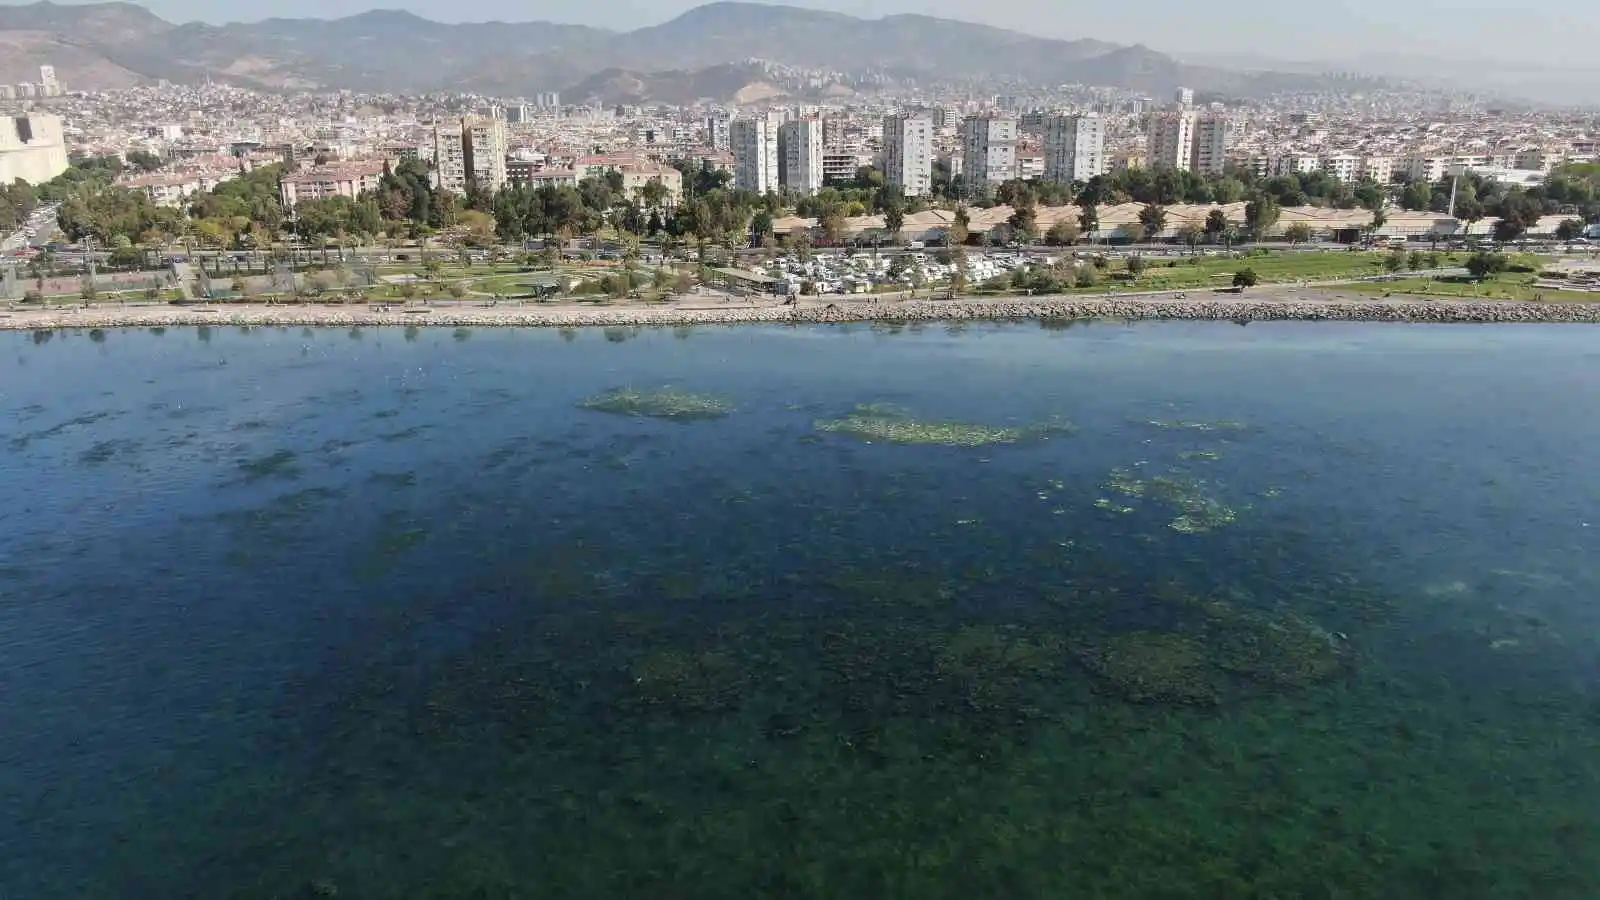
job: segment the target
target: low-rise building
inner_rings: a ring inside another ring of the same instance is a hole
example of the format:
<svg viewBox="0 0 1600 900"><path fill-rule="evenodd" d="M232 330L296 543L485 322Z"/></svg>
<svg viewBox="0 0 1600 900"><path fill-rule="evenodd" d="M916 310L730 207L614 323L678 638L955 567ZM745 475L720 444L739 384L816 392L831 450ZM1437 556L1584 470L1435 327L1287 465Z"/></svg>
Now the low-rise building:
<svg viewBox="0 0 1600 900"><path fill-rule="evenodd" d="M324 199L337 196L355 199L364 193L377 190L386 167L394 165L392 160L376 159L325 164L286 174L280 181L280 193L283 206L290 210L302 201Z"/></svg>

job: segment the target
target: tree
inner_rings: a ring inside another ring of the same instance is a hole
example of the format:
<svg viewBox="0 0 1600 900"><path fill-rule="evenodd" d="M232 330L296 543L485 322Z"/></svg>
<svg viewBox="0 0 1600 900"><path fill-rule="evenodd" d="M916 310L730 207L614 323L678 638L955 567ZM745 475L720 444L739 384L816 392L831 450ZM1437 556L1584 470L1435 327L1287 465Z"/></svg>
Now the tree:
<svg viewBox="0 0 1600 900"><path fill-rule="evenodd" d="M458 223L465 231L465 240L469 246L482 248L494 246L497 229L496 219L490 214L476 209L469 209L459 214Z"/></svg>
<svg viewBox="0 0 1600 900"><path fill-rule="evenodd" d="M1242 289L1256 286L1259 282L1259 278L1253 269L1245 268L1236 272L1233 277L1232 282L1235 287Z"/></svg>
<svg viewBox="0 0 1600 900"><path fill-rule="evenodd" d="M1466 227L1463 231L1463 236L1470 236L1473 225L1484 218L1486 210L1482 202L1474 198L1458 201L1455 215L1458 220L1466 223Z"/></svg>
<svg viewBox="0 0 1600 900"><path fill-rule="evenodd" d="M1138 218L1146 236L1152 239L1156 238L1165 230L1168 218L1167 209L1157 204L1147 204L1141 209Z"/></svg>
<svg viewBox="0 0 1600 900"><path fill-rule="evenodd" d="M1127 273L1136 278L1146 269L1146 263L1143 257L1139 255L1133 255L1128 258L1126 262Z"/></svg>
<svg viewBox="0 0 1600 900"><path fill-rule="evenodd" d="M1095 287L1098 282L1097 270L1092 266L1079 266L1075 274L1074 281L1077 288L1090 288Z"/></svg>
<svg viewBox="0 0 1600 900"><path fill-rule="evenodd" d="M164 163L160 157L153 153L140 149L135 149L124 154L124 158L128 165L145 172L152 172L161 168Z"/></svg>
<svg viewBox="0 0 1600 900"><path fill-rule="evenodd" d="M1518 240L1526 233L1527 225L1517 216L1503 216L1495 221L1492 233L1495 240L1503 243Z"/></svg>
<svg viewBox="0 0 1600 900"><path fill-rule="evenodd" d="M1018 241L1025 244L1031 243L1036 236L1036 216L1037 208L1035 196L1029 188L1025 186L1013 191L1012 204L1013 212L1008 220Z"/></svg>
<svg viewBox="0 0 1600 900"><path fill-rule="evenodd" d="M1509 267L1509 260L1502 254L1496 253L1478 252L1469 257L1465 265L1470 274L1475 278L1481 280L1491 275L1503 272Z"/></svg>
<svg viewBox="0 0 1600 900"><path fill-rule="evenodd" d="M1383 228L1387 221L1387 216L1384 208L1380 207L1372 211L1372 217L1368 229L1369 239L1376 236L1379 231Z"/></svg>
<svg viewBox="0 0 1600 900"><path fill-rule="evenodd" d="M905 210L900 204L896 203L887 207L884 213L885 227L890 236L892 242L899 243L905 219Z"/></svg>
<svg viewBox="0 0 1600 900"><path fill-rule="evenodd" d="M1079 237L1079 229L1077 224L1067 219L1063 219L1052 225L1045 235L1045 243L1054 246L1069 246L1075 244Z"/></svg>
<svg viewBox="0 0 1600 900"><path fill-rule="evenodd" d="M1407 210L1426 211L1432 209L1433 199L1432 185L1424 180L1417 180L1407 184L1401 193L1401 207Z"/></svg>
<svg viewBox="0 0 1600 900"><path fill-rule="evenodd" d="M1289 225L1285 230L1284 235L1291 245L1307 243L1312 239L1312 230L1308 223L1299 222Z"/></svg>
<svg viewBox="0 0 1600 900"><path fill-rule="evenodd" d="M760 242L772 236L774 224L773 216L763 209L755 212L751 220L750 230L754 241Z"/></svg>
<svg viewBox="0 0 1600 900"><path fill-rule="evenodd" d="M1220 209L1212 209L1204 222L1204 232L1211 241L1215 242L1219 240L1223 234L1227 232L1231 226L1226 213Z"/></svg>
<svg viewBox="0 0 1600 900"><path fill-rule="evenodd" d="M1383 267L1385 271L1392 274L1400 271L1405 267L1407 260L1407 255L1405 251L1401 249L1395 249L1385 256L1383 260Z"/></svg>
<svg viewBox="0 0 1600 900"><path fill-rule="evenodd" d="M1094 204L1082 204L1079 219L1079 226L1082 234L1087 235L1092 243L1099 229L1099 222L1097 208Z"/></svg>
<svg viewBox="0 0 1600 900"><path fill-rule="evenodd" d="M965 206L957 206L948 235L948 243L952 246L959 247L966 244L970 236L970 215Z"/></svg>
<svg viewBox="0 0 1600 900"><path fill-rule="evenodd" d="M1406 268L1411 271L1419 271L1425 267L1425 255L1420 251L1414 250L1408 254L1406 262Z"/></svg>
<svg viewBox="0 0 1600 900"><path fill-rule="evenodd" d="M1191 222L1180 227L1177 234L1180 241L1188 246L1192 252L1197 245L1202 241L1206 233L1202 227Z"/></svg>
<svg viewBox="0 0 1600 900"><path fill-rule="evenodd" d="M1564 241L1571 241L1583 234L1584 224L1581 219L1567 219L1559 223L1555 232L1557 239Z"/></svg>
<svg viewBox="0 0 1600 900"><path fill-rule="evenodd" d="M1277 224L1281 211L1278 200L1266 194L1259 194L1246 204L1245 213L1246 226L1256 242L1262 241L1270 230Z"/></svg>

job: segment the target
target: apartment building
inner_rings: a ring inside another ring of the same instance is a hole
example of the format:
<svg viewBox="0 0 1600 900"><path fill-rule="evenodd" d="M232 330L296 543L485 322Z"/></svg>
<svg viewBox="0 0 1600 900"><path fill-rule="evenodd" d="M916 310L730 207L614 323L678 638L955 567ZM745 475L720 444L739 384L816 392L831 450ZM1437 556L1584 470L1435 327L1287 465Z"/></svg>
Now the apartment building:
<svg viewBox="0 0 1600 900"><path fill-rule="evenodd" d="M998 184L1016 177L1017 163L1017 119L993 115L968 117L961 122L961 138L964 183L971 187L985 182Z"/></svg>
<svg viewBox="0 0 1600 900"><path fill-rule="evenodd" d="M813 194L822 187L824 179L823 162L823 123L821 118L812 116L785 122L778 128L779 181L785 188L803 195Z"/></svg>
<svg viewBox="0 0 1600 900"><path fill-rule="evenodd" d="M714 150L725 152L731 150L730 119L720 115L715 115L705 118L705 143Z"/></svg>
<svg viewBox="0 0 1600 900"><path fill-rule="evenodd" d="M1322 165L1322 158L1316 154L1291 153L1278 155L1272 159L1272 165L1271 176L1286 176L1319 171Z"/></svg>
<svg viewBox="0 0 1600 900"><path fill-rule="evenodd" d="M482 190L494 193L504 188L508 182L506 166L507 137L504 116L497 111L494 115L467 117L451 122L436 122L433 129L434 181L438 189L464 194L472 183Z"/></svg>
<svg viewBox="0 0 1600 900"><path fill-rule="evenodd" d="M285 175L280 182L280 194L283 207L291 210L302 201L341 197L356 199L364 193L378 189L386 165L393 165L393 160L373 159L338 163L314 167Z"/></svg>
<svg viewBox="0 0 1600 900"><path fill-rule="evenodd" d="M0 116L0 184L10 184L17 180L37 185L50 180L66 171L69 163L63 135L62 120L55 115L30 114L13 116Z"/></svg>
<svg viewBox="0 0 1600 900"><path fill-rule="evenodd" d="M1192 164L1195 117L1191 111L1161 112L1152 115L1148 122L1148 158L1152 166L1162 166L1187 171Z"/></svg>
<svg viewBox="0 0 1600 900"><path fill-rule="evenodd" d="M924 114L890 115L883 120L883 153L886 182L901 187L906 196L926 196L932 193L933 131L933 118Z"/></svg>
<svg viewBox="0 0 1600 900"><path fill-rule="evenodd" d="M764 117L735 119L730 124L729 130L731 147L734 158L734 184L736 188L764 194L778 187L778 127Z"/></svg>
<svg viewBox="0 0 1600 900"><path fill-rule="evenodd" d="M1564 161L1565 154L1561 151L1547 148L1527 148L1516 153L1511 167L1519 169L1549 172L1557 165Z"/></svg>
<svg viewBox="0 0 1600 900"><path fill-rule="evenodd" d="M1412 180L1435 182L1442 180L1451 166L1452 159L1448 156L1413 154L1402 159L1401 168Z"/></svg>
<svg viewBox="0 0 1600 900"><path fill-rule="evenodd" d="M1319 163L1320 170L1325 173L1345 182L1353 182L1361 178L1362 168L1362 158L1356 154L1346 153L1335 153L1322 156Z"/></svg>
<svg viewBox="0 0 1600 900"><path fill-rule="evenodd" d="M1393 181L1395 169L1395 161L1392 156L1371 155L1363 158L1359 175L1360 178L1372 181L1381 184L1387 184Z"/></svg>
<svg viewBox="0 0 1600 900"><path fill-rule="evenodd" d="M861 166L870 163L870 157L865 157L857 151L846 149L824 151L822 158L823 179L826 184L852 180Z"/></svg>
<svg viewBox="0 0 1600 900"><path fill-rule="evenodd" d="M1194 120L1191 148L1190 169L1198 173L1215 175L1223 173L1226 169L1228 152L1233 142L1234 124L1226 115L1201 115Z"/></svg>
<svg viewBox="0 0 1600 900"><path fill-rule="evenodd" d="M1050 116L1044 122L1044 180L1062 183L1084 182L1107 171L1108 165L1105 153L1105 122L1097 113L1084 115L1064 116Z"/></svg>

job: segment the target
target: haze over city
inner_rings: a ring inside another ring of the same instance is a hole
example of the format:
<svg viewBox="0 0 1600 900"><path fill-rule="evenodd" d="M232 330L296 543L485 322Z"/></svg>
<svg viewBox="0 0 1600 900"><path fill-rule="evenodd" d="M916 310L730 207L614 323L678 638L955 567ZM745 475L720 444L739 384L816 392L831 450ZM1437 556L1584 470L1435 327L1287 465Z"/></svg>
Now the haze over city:
<svg viewBox="0 0 1600 900"><path fill-rule="evenodd" d="M1259 0L1228 0L1207 4L1154 0L1137 4L1055 4L1034 0L990 0L981 4L957 0L798 0L790 5L844 12L861 17L916 14L969 21L1050 37L1142 43L1176 54L1235 54L1261 59L1359 62L1373 54L1419 54L1446 59L1468 57L1477 65L1487 58L1553 66L1591 66L1593 35L1600 30L1600 6L1579 0L1560 0L1529 6L1459 0L1424 0L1403 4L1375 4L1358 0L1328 0L1309 14L1305 7ZM446 0L280 0L269 5L230 0L134 0L169 21L225 22L298 17L329 18L359 14L375 7L401 9L441 22L545 20L625 30L658 23L700 5L696 0L608 0L604 3L532 5L516 0L479 0L463 3ZM0 0L0 5L20 5L18 0Z"/></svg>

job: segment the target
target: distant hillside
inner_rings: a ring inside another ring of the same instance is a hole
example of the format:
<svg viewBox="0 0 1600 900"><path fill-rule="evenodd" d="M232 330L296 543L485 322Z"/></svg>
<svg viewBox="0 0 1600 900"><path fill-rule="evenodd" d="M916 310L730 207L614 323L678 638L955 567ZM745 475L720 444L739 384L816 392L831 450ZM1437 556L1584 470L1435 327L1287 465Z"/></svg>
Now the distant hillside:
<svg viewBox="0 0 1600 900"><path fill-rule="evenodd" d="M1163 93L1183 83L1201 90L1236 92L1271 88L1280 82L1204 66L1190 66L1143 46L1123 47L1089 39L1063 41L915 14L863 19L843 14L755 3L713 2L667 22L622 33L546 22L441 24L405 12L380 10L338 19L277 19L221 26L167 23L141 7L126 3L0 6L0 72L13 81L52 63L68 87L94 89L121 87L138 80L198 81L207 77L259 89L340 88L413 92L450 90L506 95L568 89L603 100L632 96L669 103L700 96L727 99L749 85L732 85L740 67L757 58L797 69L853 73L887 71L914 77L1020 80L1040 84L1077 82ZM1316 75L1289 75L1291 86L1316 86ZM616 73L655 73L634 85Z"/></svg>
<svg viewBox="0 0 1600 900"><path fill-rule="evenodd" d="M596 102L606 105L651 103L674 105L689 105L702 101L751 103L793 95L794 89L771 77L764 66L749 64L727 64L690 71L676 70L646 74L622 69L607 69L563 90L561 95L569 102L587 103Z"/></svg>

